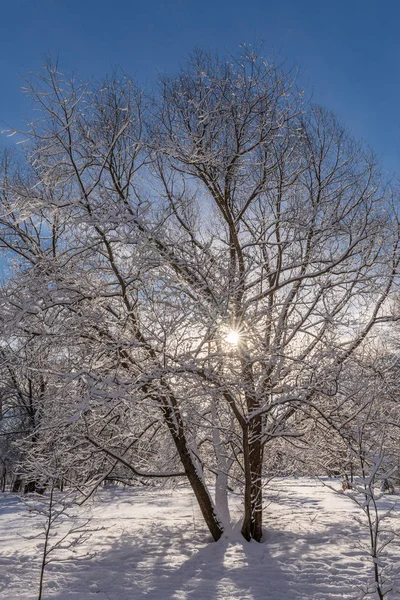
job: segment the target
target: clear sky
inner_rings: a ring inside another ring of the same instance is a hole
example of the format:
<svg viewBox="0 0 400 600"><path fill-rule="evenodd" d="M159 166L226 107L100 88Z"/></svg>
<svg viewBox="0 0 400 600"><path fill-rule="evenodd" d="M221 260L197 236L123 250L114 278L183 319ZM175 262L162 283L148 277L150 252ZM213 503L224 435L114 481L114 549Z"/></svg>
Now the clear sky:
<svg viewBox="0 0 400 600"><path fill-rule="evenodd" d="M45 55L59 56L61 68L65 71L77 71L85 78L102 76L113 66L120 65L131 75L148 84L155 81L158 71L175 72L194 45L232 53L240 44L263 40L266 54L278 55L290 65L297 64L301 67L303 81L313 93L314 100L333 109L356 136L364 138L378 154L389 172L400 171L400 2L396 0L119 0L1 0L0 5L0 75L2 83L0 97L0 121L19 127L21 115L30 115L20 91L22 75L39 68Z"/></svg>

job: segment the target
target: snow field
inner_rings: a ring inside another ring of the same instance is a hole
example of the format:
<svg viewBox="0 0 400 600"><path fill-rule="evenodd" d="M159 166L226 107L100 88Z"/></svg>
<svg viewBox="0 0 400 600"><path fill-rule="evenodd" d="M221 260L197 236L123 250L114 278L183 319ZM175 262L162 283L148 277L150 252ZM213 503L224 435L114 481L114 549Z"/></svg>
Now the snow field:
<svg viewBox="0 0 400 600"><path fill-rule="evenodd" d="M359 542L367 541L367 533L356 520L359 510L345 495L336 495L330 488L310 479L274 479L266 492L265 529L265 543L245 542L240 536L238 524L230 535L216 543L211 542L191 491L184 487L173 490L156 490L149 488L110 488L99 492L91 507L92 519L90 527L98 529L85 544L76 549L82 559L51 563L46 570L44 600L332 600L361 598L361 589L371 577L371 565ZM28 514L26 508L16 495L0 494L0 600L36 600L41 540L26 540L36 516ZM399 548L392 546L394 572L400 560ZM399 521L396 511L391 519L391 527ZM85 553L93 556L85 559Z"/></svg>

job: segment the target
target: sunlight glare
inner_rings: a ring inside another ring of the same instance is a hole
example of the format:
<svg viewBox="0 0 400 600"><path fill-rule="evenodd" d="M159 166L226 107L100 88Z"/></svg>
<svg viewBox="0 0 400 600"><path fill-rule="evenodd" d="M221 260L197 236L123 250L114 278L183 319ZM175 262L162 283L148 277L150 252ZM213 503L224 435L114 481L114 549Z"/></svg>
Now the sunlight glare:
<svg viewBox="0 0 400 600"><path fill-rule="evenodd" d="M230 330L225 338L228 343L233 345L237 345L239 342L239 335L236 331L232 330Z"/></svg>

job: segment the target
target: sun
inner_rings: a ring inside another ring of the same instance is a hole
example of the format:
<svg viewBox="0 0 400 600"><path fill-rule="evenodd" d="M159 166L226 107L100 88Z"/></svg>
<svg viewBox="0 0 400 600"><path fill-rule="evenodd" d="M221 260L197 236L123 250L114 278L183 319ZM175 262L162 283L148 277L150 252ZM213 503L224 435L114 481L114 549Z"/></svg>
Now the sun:
<svg viewBox="0 0 400 600"><path fill-rule="evenodd" d="M230 344L235 346L238 345L240 337L237 331L231 330L229 330L225 338L226 342Z"/></svg>

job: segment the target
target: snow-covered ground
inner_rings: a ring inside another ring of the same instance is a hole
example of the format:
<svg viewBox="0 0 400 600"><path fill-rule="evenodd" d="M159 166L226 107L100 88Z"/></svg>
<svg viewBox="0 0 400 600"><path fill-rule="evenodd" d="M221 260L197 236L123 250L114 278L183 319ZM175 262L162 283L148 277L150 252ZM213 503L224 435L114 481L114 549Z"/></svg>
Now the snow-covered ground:
<svg viewBox="0 0 400 600"><path fill-rule="evenodd" d="M309 479L278 479L270 483L269 498L265 512L265 543L248 543L233 535L216 543L211 542L191 493L186 487L169 490L108 488L98 494L91 508L93 518L90 526L97 529L85 546L78 549L78 555L90 551L93 557L50 564L46 570L44 600L317 600L354 599L360 597L360 589L371 576L370 564L359 543L366 540L367 533L356 520L359 510L345 495L338 495L320 483ZM39 518L29 513L16 495L0 494L0 599L5 600L36 600L41 540L27 540L33 521ZM394 571L400 563L400 554L396 557L397 547L392 547ZM399 520L396 512L391 520L391 526Z"/></svg>

